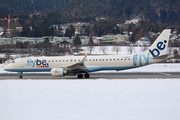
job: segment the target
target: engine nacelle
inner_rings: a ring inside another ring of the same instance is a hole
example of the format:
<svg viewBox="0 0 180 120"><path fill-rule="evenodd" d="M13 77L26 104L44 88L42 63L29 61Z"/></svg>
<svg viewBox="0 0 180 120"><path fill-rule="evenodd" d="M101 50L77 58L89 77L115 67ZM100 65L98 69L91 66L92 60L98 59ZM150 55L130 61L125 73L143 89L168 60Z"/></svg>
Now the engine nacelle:
<svg viewBox="0 0 180 120"><path fill-rule="evenodd" d="M61 77L68 74L68 71L63 69L64 68L52 68L51 71L51 75L55 77Z"/></svg>

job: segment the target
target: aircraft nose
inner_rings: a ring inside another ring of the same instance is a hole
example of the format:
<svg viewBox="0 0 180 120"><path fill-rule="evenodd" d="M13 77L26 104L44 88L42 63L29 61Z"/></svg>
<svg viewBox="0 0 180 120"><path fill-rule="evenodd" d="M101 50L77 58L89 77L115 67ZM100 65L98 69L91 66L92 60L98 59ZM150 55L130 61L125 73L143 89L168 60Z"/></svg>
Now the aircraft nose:
<svg viewBox="0 0 180 120"><path fill-rule="evenodd" d="M8 65L5 65L3 69L6 71L8 71L8 67L9 69Z"/></svg>
<svg viewBox="0 0 180 120"><path fill-rule="evenodd" d="M6 71L8 71L13 68L13 64L9 63L10 64L5 64L4 68L2 68Z"/></svg>

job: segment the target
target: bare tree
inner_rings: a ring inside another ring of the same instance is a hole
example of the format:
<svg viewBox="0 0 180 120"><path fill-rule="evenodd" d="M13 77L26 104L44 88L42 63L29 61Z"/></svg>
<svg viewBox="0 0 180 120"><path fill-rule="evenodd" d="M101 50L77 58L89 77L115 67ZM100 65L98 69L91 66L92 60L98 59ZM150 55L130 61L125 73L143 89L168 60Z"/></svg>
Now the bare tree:
<svg viewBox="0 0 180 120"><path fill-rule="evenodd" d="M173 50L172 47L168 47L168 54L172 54Z"/></svg>
<svg viewBox="0 0 180 120"><path fill-rule="evenodd" d="M128 46L127 51L128 49L128 53L132 54L134 50L134 47L132 46Z"/></svg>
<svg viewBox="0 0 180 120"><path fill-rule="evenodd" d="M99 50L103 52L103 54L106 54L107 48L109 47L105 46L100 46Z"/></svg>
<svg viewBox="0 0 180 120"><path fill-rule="evenodd" d="M141 49L141 51L145 51L149 48L146 46L142 46Z"/></svg>
<svg viewBox="0 0 180 120"><path fill-rule="evenodd" d="M117 54L118 56L118 54L121 50L120 46L116 45L114 47L113 45L112 51L115 51Z"/></svg>
<svg viewBox="0 0 180 120"><path fill-rule="evenodd" d="M90 53L91 55L94 48L94 46L87 46L86 50L87 49L88 52L89 50L89 55Z"/></svg>

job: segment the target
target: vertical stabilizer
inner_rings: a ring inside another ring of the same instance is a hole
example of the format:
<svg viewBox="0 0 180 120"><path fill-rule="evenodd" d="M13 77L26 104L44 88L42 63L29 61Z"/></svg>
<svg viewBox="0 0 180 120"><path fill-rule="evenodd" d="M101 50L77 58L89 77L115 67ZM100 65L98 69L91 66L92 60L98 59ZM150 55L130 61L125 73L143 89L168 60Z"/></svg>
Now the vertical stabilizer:
<svg viewBox="0 0 180 120"><path fill-rule="evenodd" d="M162 31L162 32L154 42L149 48L149 49L145 51L145 53L149 53L151 56L152 57L154 58L167 54L167 51L169 40L171 29L166 29Z"/></svg>

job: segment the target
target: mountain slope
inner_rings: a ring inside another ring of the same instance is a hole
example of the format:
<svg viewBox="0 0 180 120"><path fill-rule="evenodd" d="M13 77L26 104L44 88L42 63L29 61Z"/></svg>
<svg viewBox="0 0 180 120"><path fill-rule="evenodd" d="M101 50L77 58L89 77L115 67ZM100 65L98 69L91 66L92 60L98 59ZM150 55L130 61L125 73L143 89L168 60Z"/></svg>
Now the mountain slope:
<svg viewBox="0 0 180 120"><path fill-rule="evenodd" d="M138 17L155 22L167 23L174 24L178 24L180 21L180 1L178 0L133 0L135 1L129 0L50 0L52 1L46 0L24 0L26 1L19 0L13 1L15 0L0 0L0 10L1 12L0 17L9 14L16 14L42 12L50 11L53 12L53 11L57 13L57 11L62 18L62 19L66 19L68 21L90 21L96 18L97 17L104 17L113 18L117 20L124 19L130 19L138 16Z"/></svg>

